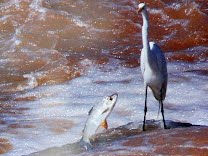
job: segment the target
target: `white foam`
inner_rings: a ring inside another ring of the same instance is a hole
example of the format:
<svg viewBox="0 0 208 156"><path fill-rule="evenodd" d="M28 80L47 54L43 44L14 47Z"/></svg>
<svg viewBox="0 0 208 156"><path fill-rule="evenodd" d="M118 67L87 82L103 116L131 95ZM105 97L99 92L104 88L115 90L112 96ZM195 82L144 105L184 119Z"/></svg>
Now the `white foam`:
<svg viewBox="0 0 208 156"><path fill-rule="evenodd" d="M171 3L171 5L167 6L175 10L179 10L181 8L181 4L177 3Z"/></svg>
<svg viewBox="0 0 208 156"><path fill-rule="evenodd" d="M76 17L77 18L75 18L72 20L76 25L80 27L84 27L89 28L90 26L88 24Z"/></svg>
<svg viewBox="0 0 208 156"><path fill-rule="evenodd" d="M108 119L109 128L117 127L131 122L143 120L144 94L144 88L140 70L139 68L126 68L119 66L114 69L112 64L104 66L105 69L97 67L93 67L90 65L89 70L90 71L83 76L72 80L64 84L38 87L23 94L17 94L16 97L21 97L34 96L38 98L32 102L17 103L17 107L23 105L30 108L29 110L25 112L25 116L18 117L18 119L12 118L14 120L21 122L27 122L34 123L37 127L30 129L21 129L21 131L24 135L25 141L22 136L7 134L8 138L12 138L12 142L15 146L14 150L7 155L20 154L18 153L25 154L54 146L58 146L79 141L87 118L87 114L91 107L99 102L103 97L111 94L117 92L119 96L117 103L114 109ZM192 72L184 72L184 71L196 69L205 69L208 63L194 64L185 64L175 63L173 64L168 64L169 80L167 95L165 102L164 100L165 110L165 118L168 120L187 122L194 124L208 125L208 109L206 105L208 101L206 97L207 93L207 77L203 75L199 75ZM44 123L45 119L49 120L58 119L72 120L74 124L71 129L67 129L63 134L55 134L50 131ZM150 90L148 93L148 108L147 119L156 119L158 110L158 101L156 101ZM87 65L93 63L88 60L84 60L82 63ZM118 64L115 60L113 64Z"/></svg>
<svg viewBox="0 0 208 156"><path fill-rule="evenodd" d="M45 13L46 11L46 9L42 7L42 0L33 0L31 4L30 5L31 8L41 13Z"/></svg>
<svg viewBox="0 0 208 156"><path fill-rule="evenodd" d="M33 73L25 74L22 76L27 79L26 80L23 84L19 84L17 87L18 92L19 91L22 91L28 89L32 89L38 86L37 78L36 77L40 76L40 73L35 73L31 72Z"/></svg>

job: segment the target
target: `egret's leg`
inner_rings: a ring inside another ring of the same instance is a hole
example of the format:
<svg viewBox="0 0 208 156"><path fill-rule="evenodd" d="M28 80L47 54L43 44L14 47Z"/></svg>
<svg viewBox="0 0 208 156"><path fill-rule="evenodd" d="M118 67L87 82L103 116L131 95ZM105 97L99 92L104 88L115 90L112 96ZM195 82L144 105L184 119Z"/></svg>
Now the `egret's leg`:
<svg viewBox="0 0 208 156"><path fill-rule="evenodd" d="M164 127L166 130L165 118L164 117L164 113L163 102L161 100L161 111L163 119Z"/></svg>
<svg viewBox="0 0 208 156"><path fill-rule="evenodd" d="M145 100L144 113L143 127L143 131L145 131L145 124L146 120L147 106L147 87L146 85L145 92Z"/></svg>
<svg viewBox="0 0 208 156"><path fill-rule="evenodd" d="M162 97L162 90L161 93L161 102L160 100L161 107L161 111L163 119L164 129L166 129L165 119L164 115L164 111Z"/></svg>

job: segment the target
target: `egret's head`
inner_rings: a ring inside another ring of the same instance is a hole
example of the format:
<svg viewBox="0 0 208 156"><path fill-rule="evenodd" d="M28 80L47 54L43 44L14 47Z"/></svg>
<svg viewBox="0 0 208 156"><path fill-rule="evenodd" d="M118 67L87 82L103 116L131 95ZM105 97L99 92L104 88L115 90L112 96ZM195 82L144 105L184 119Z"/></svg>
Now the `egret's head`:
<svg viewBox="0 0 208 156"><path fill-rule="evenodd" d="M145 3L140 3L138 6L138 10L137 11L138 13L142 11L145 7L146 6Z"/></svg>

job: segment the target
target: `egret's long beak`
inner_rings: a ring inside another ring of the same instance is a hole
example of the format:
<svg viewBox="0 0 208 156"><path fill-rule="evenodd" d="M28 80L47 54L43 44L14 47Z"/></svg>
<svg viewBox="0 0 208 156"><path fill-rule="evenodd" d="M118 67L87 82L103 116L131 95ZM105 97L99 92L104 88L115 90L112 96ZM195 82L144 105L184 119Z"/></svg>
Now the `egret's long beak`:
<svg viewBox="0 0 208 156"><path fill-rule="evenodd" d="M139 13L144 9L142 8L138 8L137 11L137 13Z"/></svg>
<svg viewBox="0 0 208 156"><path fill-rule="evenodd" d="M140 3L138 6L137 12L139 13L140 12L145 8L145 3Z"/></svg>

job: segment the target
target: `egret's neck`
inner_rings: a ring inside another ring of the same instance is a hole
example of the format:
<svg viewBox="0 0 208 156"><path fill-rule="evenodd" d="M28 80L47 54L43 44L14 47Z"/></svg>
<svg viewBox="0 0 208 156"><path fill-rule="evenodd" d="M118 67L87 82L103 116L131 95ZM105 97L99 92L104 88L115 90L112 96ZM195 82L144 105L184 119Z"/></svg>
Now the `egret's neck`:
<svg viewBox="0 0 208 156"><path fill-rule="evenodd" d="M143 21L142 32L142 36L143 48L148 51L150 51L149 43L148 36L149 20L148 22L149 18L148 20L148 14L146 9L145 8L142 12Z"/></svg>

